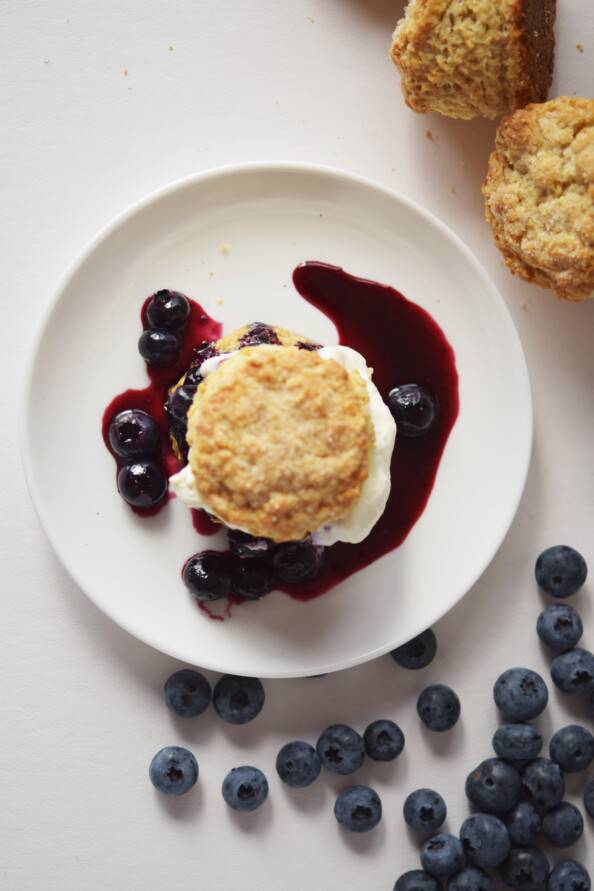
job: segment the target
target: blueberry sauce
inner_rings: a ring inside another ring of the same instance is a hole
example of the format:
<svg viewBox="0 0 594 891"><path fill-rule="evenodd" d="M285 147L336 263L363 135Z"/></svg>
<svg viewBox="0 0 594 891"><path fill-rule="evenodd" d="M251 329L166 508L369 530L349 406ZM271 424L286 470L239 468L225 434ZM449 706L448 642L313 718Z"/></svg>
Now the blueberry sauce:
<svg viewBox="0 0 594 891"><path fill-rule="evenodd" d="M210 317L198 303L190 301L190 315L180 336L181 346L179 356L174 364L155 366L146 365L146 369L150 382L148 386L142 389L127 389L112 400L104 411L102 422L102 431L104 442L116 461L119 470L124 462L112 450L109 443L109 426L115 415L126 409L141 409L153 417L160 430L160 458L168 478L182 467L172 450L169 435L169 423L165 409L168 391L188 369L193 360L195 347L205 341L215 341L221 336L222 325ZM141 516L151 516L159 512L168 499L167 495L159 504L150 508L130 508ZM144 330L150 327L146 312L153 295L145 300L141 312L141 319ZM205 535L206 524L200 518L198 531Z"/></svg>

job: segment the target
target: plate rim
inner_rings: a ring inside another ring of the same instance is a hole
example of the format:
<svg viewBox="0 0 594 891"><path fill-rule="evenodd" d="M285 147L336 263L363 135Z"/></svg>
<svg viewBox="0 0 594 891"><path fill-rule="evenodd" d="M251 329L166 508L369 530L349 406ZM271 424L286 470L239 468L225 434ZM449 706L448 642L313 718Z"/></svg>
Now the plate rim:
<svg viewBox="0 0 594 891"><path fill-rule="evenodd" d="M532 388L524 349L510 311L499 290L481 263L459 235L432 212L404 194L371 178L332 165L284 160L252 161L216 166L178 178L151 191L116 214L87 242L59 279L37 323L25 364L20 393L18 437L21 460L27 489L35 512L45 535L65 571L91 603L119 627L142 643L179 661L196 664L195 660L183 658L172 649L149 639L150 635L139 635L128 622L115 617L110 608L101 603L87 590L69 564L47 521L42 499L38 491L30 448L30 404L36 359L47 328L64 292L94 251L119 228L141 211L164 198L202 182L239 174L262 174L280 172L291 174L311 174L351 182L380 193L418 215L458 249L473 268L497 305L521 369L527 407L526 420L527 425L521 469L516 491L510 501L508 516L470 585L453 601L437 610L431 624L437 623L466 597L482 576L502 546L515 518L525 489L532 458L534 431L534 412ZM398 642L358 655L298 671L262 670L257 675L264 678L292 678L339 671L360 665L387 654ZM229 670L211 659L200 667L222 673Z"/></svg>

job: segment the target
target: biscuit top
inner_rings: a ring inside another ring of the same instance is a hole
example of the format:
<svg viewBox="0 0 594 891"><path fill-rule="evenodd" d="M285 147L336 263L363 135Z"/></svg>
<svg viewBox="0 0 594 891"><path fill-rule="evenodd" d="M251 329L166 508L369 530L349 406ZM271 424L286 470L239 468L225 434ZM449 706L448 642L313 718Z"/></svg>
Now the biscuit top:
<svg viewBox="0 0 594 891"><path fill-rule="evenodd" d="M511 269L526 279L554 289L559 297L571 300L581 300L594 292L594 99L560 97L544 104L528 106L502 122L497 133L496 148L491 157L483 191L485 196L487 217L492 226L496 241Z"/></svg>
<svg viewBox="0 0 594 891"><path fill-rule="evenodd" d="M228 358L199 387L188 417L189 463L201 498L211 511L226 524L277 541L296 540L344 516L356 503L368 474L374 435L365 383L357 371L347 372L338 362L322 358L315 352L282 345L262 345L240 349Z"/></svg>

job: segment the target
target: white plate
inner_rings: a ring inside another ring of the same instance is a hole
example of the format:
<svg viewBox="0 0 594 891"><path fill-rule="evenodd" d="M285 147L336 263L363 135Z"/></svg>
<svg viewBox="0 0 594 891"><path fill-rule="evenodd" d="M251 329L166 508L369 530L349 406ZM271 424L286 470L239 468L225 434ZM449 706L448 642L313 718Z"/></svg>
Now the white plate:
<svg viewBox="0 0 594 891"><path fill-rule="evenodd" d="M532 434L531 396L525 360L513 323L497 290L463 243L435 218L405 198L362 179L325 168L287 164L245 165L209 172L169 186L136 205L104 230L76 263L59 290L37 340L28 376L22 431L24 463L31 493L41 520L58 555L81 588L112 619L143 641L182 660L218 670L257 676L299 676L337 670L374 658L421 632L457 603L483 572L500 545L516 512L528 469ZM200 613L182 585L179 567L201 546L183 505L175 500L153 520L138 519L115 493L114 464L101 439L101 414L114 395L127 387L146 385L145 367L136 350L140 306L146 295L163 286L178 289L196 299L228 329L257 319L301 331L322 342L337 341L332 323L295 293L290 277L296 264L309 258L344 266L350 273L393 285L432 314L455 349L460 380L460 415L447 444L428 506L403 545L315 601L301 604L278 592L235 610L231 621L213 622Z"/></svg>

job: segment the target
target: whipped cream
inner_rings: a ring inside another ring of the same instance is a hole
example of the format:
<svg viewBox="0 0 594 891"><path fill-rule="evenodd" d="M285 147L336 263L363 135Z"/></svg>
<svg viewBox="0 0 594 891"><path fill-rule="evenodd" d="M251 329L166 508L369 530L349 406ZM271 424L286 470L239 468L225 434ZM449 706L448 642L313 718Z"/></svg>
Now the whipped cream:
<svg viewBox="0 0 594 891"><path fill-rule="evenodd" d="M355 370L360 374L366 385L369 403L369 411L374 430L374 445L370 455L368 476L363 485L359 498L351 510L342 518L314 532L312 536L316 544L328 546L339 541L357 543L365 539L383 513L390 491L390 463L396 435L396 424L389 410L372 381L372 371L361 354L346 346L336 345L321 348L317 353L321 358L334 360L349 372ZM199 493L189 462L181 471L171 477L169 481L173 491L189 508L203 509L214 515ZM203 378L212 373L232 354L228 353L206 359L199 370Z"/></svg>

